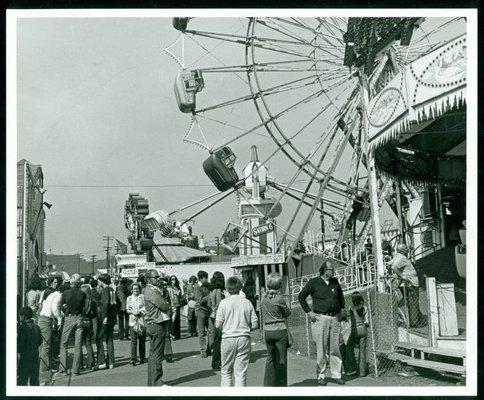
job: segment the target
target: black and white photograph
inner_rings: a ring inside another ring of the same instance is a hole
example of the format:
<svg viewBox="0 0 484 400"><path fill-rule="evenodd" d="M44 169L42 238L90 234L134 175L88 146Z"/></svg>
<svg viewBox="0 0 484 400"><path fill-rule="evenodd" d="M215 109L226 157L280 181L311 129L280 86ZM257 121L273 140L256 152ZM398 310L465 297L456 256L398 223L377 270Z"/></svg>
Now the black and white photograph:
<svg viewBox="0 0 484 400"><path fill-rule="evenodd" d="M8 396L133 395L159 396L202 395L284 396L385 395L477 395L477 9L81 9L7 10L7 177L6 367Z"/></svg>

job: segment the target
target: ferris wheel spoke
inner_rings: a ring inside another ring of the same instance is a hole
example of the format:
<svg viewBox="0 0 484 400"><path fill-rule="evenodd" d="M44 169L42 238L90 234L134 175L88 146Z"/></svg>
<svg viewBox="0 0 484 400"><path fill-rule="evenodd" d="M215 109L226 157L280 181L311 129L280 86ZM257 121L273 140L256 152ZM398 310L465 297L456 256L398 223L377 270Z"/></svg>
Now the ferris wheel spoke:
<svg viewBox="0 0 484 400"><path fill-rule="evenodd" d="M194 113L199 114L219 108L221 108L248 101L254 100L263 94L269 96L281 93L286 91L299 89L313 85L317 83L315 75L291 81L281 84L277 85L267 89L262 90L261 92L244 96L230 100L211 106L196 110Z"/></svg>
<svg viewBox="0 0 484 400"><path fill-rule="evenodd" d="M316 44L314 38L311 41L298 37L303 41L314 49L321 50L332 57L331 61L326 58L324 59L325 63L329 61L336 62L340 65L342 64L342 56L335 54L330 51L338 48L332 43L325 38L326 43L330 46L323 46ZM272 28L282 33L286 28L285 26L278 23L280 21L286 21L278 18L276 18L270 21L277 27ZM307 29L311 31L315 36L315 38L318 37L321 32L307 26L303 26ZM339 49L342 54L343 51ZM291 24L297 24L296 22ZM291 21L288 22L291 23Z"/></svg>
<svg viewBox="0 0 484 400"><path fill-rule="evenodd" d="M283 23L307 30L318 37L326 39L326 40L331 39L335 40L343 44L342 38L340 38L337 36L333 34L326 33L319 31L315 30L314 28L282 18L274 18L274 19ZM340 53L344 53L343 45L337 47L333 45L335 50L342 52Z"/></svg>

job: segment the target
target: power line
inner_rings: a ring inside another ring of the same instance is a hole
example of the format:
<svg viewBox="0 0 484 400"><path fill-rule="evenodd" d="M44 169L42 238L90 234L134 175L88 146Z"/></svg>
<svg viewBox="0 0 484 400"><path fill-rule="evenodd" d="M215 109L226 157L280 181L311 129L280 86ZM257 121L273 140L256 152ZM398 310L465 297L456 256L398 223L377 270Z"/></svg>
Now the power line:
<svg viewBox="0 0 484 400"><path fill-rule="evenodd" d="M49 187L54 188L170 188L191 187L214 187L210 184L179 184L157 185L69 185L54 184L50 185L44 185L44 189Z"/></svg>

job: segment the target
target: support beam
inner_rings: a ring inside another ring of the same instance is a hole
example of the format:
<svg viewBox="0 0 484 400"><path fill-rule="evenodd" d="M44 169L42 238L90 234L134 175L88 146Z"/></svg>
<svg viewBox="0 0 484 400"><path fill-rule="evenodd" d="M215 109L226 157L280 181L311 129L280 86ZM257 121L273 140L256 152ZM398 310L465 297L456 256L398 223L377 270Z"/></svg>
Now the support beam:
<svg viewBox="0 0 484 400"><path fill-rule="evenodd" d="M383 258L382 247L381 230L378 200L378 183L376 175L376 170L374 153L370 151L369 146L368 128L367 107L369 100L369 94L367 76L361 67L359 75L361 106L363 135L365 148L367 157L367 163L368 179L370 199L370 205L372 222L373 236L373 246L377 269L378 277L378 290L384 291L383 282L381 278L385 273L385 267Z"/></svg>

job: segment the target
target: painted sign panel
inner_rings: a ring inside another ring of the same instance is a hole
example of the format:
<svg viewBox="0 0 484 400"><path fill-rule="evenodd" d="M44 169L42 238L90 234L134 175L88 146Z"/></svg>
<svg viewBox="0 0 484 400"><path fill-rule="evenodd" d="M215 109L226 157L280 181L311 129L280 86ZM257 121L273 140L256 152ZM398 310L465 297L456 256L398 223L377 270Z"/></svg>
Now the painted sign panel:
<svg viewBox="0 0 484 400"><path fill-rule="evenodd" d="M269 223L267 224L258 226L253 228L252 231L252 236L254 237L259 236L266 233L270 232L274 230L274 225L273 223Z"/></svg>

